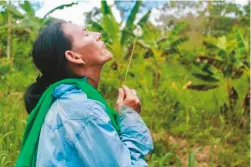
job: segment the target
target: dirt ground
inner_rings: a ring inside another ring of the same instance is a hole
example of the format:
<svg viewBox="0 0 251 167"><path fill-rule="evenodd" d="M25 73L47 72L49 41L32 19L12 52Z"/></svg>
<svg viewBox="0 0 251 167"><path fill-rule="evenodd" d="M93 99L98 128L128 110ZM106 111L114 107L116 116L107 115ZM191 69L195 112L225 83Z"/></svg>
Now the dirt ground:
<svg viewBox="0 0 251 167"><path fill-rule="evenodd" d="M176 154L179 158L181 162L181 166L183 167L187 167L188 166L189 156L188 150L192 150L191 151L196 149L199 148L197 152L195 154L195 158L197 162L197 167L209 167L210 165L210 152L212 155L212 151L218 148L216 147L218 146L201 146L197 144L193 145L189 145L188 141L187 140L180 137L176 137L168 134L169 133L153 133L152 136L154 141L157 141L162 140L165 144L166 145L171 145L176 148L175 151ZM171 163L170 166L172 166Z"/></svg>

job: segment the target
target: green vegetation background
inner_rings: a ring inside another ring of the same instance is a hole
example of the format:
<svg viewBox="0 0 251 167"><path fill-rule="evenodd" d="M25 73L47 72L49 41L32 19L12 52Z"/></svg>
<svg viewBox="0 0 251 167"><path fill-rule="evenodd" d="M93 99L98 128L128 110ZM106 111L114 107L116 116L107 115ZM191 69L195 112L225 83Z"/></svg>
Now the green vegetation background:
<svg viewBox="0 0 251 167"><path fill-rule="evenodd" d="M137 25L141 27L144 35L137 37L131 65L126 82L128 86L137 90L142 102L143 108L142 116L151 131L154 142L154 151L146 159L149 165L157 167L168 166L211 166L228 167L233 166L246 167L250 166L250 142L249 138L250 126L250 16L250 2L245 7L233 3L217 2L170 2L158 8L162 13L160 19L164 24L156 27L148 21L151 11L142 16L137 23L134 19L144 6L145 2L137 1L134 6L124 26L116 21L110 7L105 1L101 1L101 9L95 9L86 14L86 28L89 30L102 32L103 39L108 47L113 52L114 60L105 65L103 72L99 89L114 107L117 94L117 90L121 85L124 77L135 38L133 31ZM30 53L34 41L40 29L54 19L48 16L53 10L48 12L45 18L39 18L35 16L35 10L29 1L12 4L0 0L0 135L0 167L8 167L14 165L18 154L27 117L23 101L23 96L27 86L31 84L39 73L34 67ZM175 17L183 12L186 7L193 9L197 14L191 13ZM75 4L74 3L59 6L54 10L62 10ZM164 15L162 11L177 9L175 14Z"/></svg>

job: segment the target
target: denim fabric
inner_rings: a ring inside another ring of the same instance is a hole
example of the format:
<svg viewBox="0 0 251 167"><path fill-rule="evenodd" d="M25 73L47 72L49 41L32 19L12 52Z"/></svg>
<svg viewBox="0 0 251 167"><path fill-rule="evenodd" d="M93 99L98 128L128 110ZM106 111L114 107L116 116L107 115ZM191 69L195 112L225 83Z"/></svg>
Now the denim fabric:
<svg viewBox="0 0 251 167"><path fill-rule="evenodd" d="M148 166L143 157L153 150L153 142L149 130L139 114L128 106L122 106L119 116L119 122L121 129L121 131L119 135L114 128L103 104L94 100L88 99L86 94L75 86L62 84L55 89L53 95L54 99L55 99L46 117L42 127L39 140L36 166L39 167L133 167L144 167Z"/></svg>

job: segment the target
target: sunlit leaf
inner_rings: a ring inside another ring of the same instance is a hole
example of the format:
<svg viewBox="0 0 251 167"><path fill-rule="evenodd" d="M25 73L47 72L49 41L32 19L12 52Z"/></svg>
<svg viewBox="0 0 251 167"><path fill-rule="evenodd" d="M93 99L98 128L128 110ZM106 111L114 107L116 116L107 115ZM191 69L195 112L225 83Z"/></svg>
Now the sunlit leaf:
<svg viewBox="0 0 251 167"><path fill-rule="evenodd" d="M105 15L109 15L107 14L112 15L112 12L109 6L110 5L108 5L106 0L102 0L101 3L101 12Z"/></svg>
<svg viewBox="0 0 251 167"><path fill-rule="evenodd" d="M23 4L20 4L21 7L26 13L27 14L30 16L34 16L35 12L30 2L28 1L24 1Z"/></svg>
<svg viewBox="0 0 251 167"><path fill-rule="evenodd" d="M126 23L124 30L122 30L121 39L120 43L123 45L124 44L125 44L127 36L128 36L128 33L124 32L127 31L132 31L134 28L135 27L133 23L134 23L136 16L136 15L138 12L140 6L142 2L140 1L136 1L136 2L132 10L131 11L127 20Z"/></svg>
<svg viewBox="0 0 251 167"><path fill-rule="evenodd" d="M222 51L224 51L225 53L226 49L227 41L225 36L218 38L217 42L218 40L217 45Z"/></svg>
<svg viewBox="0 0 251 167"><path fill-rule="evenodd" d="M169 37L168 36L169 40L173 40L174 37L184 28L185 24L183 22L178 24L177 24L171 32L171 33Z"/></svg>
<svg viewBox="0 0 251 167"><path fill-rule="evenodd" d="M240 53L241 56L244 52L246 52L247 51L245 46L245 42L239 30L238 29L234 29L235 36L238 43L238 47L237 51L241 52Z"/></svg>
<svg viewBox="0 0 251 167"><path fill-rule="evenodd" d="M67 7L71 7L78 4L77 2L71 2L73 3L65 4L61 5L54 8L45 14L43 18L45 19L46 17L52 13L57 10L61 10Z"/></svg>
<svg viewBox="0 0 251 167"><path fill-rule="evenodd" d="M141 26L141 27L145 25L149 18L151 13L151 11L148 11L139 21L137 24Z"/></svg>
<svg viewBox="0 0 251 167"><path fill-rule="evenodd" d="M104 15L103 18L103 26L104 30L108 33L110 38L112 39L114 43L117 42L119 42L120 38L120 29L119 25L114 18L110 15Z"/></svg>

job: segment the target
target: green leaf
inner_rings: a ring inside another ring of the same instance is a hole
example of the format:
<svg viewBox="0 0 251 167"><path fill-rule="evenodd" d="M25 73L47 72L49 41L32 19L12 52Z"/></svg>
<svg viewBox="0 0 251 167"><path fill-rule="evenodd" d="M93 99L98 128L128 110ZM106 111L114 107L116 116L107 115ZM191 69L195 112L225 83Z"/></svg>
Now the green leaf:
<svg viewBox="0 0 251 167"><path fill-rule="evenodd" d="M209 49L214 49L219 50L220 48L216 45L213 44L206 41L203 41L203 45L204 45Z"/></svg>
<svg viewBox="0 0 251 167"><path fill-rule="evenodd" d="M235 36L238 44L238 49L237 49L240 53L241 54L242 54L247 51L246 47L245 46L245 42L239 30L238 29L234 29Z"/></svg>
<svg viewBox="0 0 251 167"><path fill-rule="evenodd" d="M167 48L169 49L165 49L161 56L167 55L171 54L178 53L178 50L175 48Z"/></svg>
<svg viewBox="0 0 251 167"><path fill-rule="evenodd" d="M151 27L150 29L149 26L144 26L142 27L141 27L143 31L143 35L144 33L143 38L146 44L147 42L149 46L150 44L152 48L157 48L158 43L157 45L156 42L156 41L153 35Z"/></svg>
<svg viewBox="0 0 251 167"><path fill-rule="evenodd" d="M216 74L220 71L212 65L209 65L207 69L211 74Z"/></svg>
<svg viewBox="0 0 251 167"><path fill-rule="evenodd" d="M172 41L175 36L183 29L185 24L183 22L178 24L177 24L171 32L170 37L169 35L169 40Z"/></svg>
<svg viewBox="0 0 251 167"><path fill-rule="evenodd" d="M101 12L105 15L112 15L112 13L110 7L108 5L106 0L102 0L101 3Z"/></svg>
<svg viewBox="0 0 251 167"><path fill-rule="evenodd" d="M4 22L3 21L3 18L1 14L0 16L0 23Z"/></svg>
<svg viewBox="0 0 251 167"><path fill-rule="evenodd" d="M217 46L221 49L221 50L226 51L226 47L227 41L225 36L218 38Z"/></svg>
<svg viewBox="0 0 251 167"><path fill-rule="evenodd" d="M89 24L90 24L94 31L99 31L100 32L105 30L103 28L102 25L99 24L99 23L91 21Z"/></svg>
<svg viewBox="0 0 251 167"><path fill-rule="evenodd" d="M61 10L65 8L66 7L71 7L78 4L77 2L72 2L72 3L60 5L61 6L56 7L48 12L47 12L43 18L44 19L49 15L55 11L57 10Z"/></svg>
<svg viewBox="0 0 251 167"><path fill-rule="evenodd" d="M115 17L113 17L110 15L104 15L103 18L103 27L105 31L106 33L107 31L107 33L111 39L112 39L113 43L119 42L120 38L120 27L119 25L114 18Z"/></svg>
<svg viewBox="0 0 251 167"><path fill-rule="evenodd" d="M141 27L145 25L149 18L151 13L151 11L148 11L139 21L137 24L141 26Z"/></svg>
<svg viewBox="0 0 251 167"><path fill-rule="evenodd" d="M203 84L200 84L196 85L191 85L186 87L189 89L201 91L207 91L211 89L214 89L218 87L218 85L213 85Z"/></svg>
<svg viewBox="0 0 251 167"><path fill-rule="evenodd" d="M101 2L101 12L103 13L102 22L102 26L104 31L109 35L106 37L111 39L113 44L115 43L119 43L120 41L120 27L119 23L116 22L115 17L114 17L110 8L108 5L106 0L102 1Z"/></svg>
<svg viewBox="0 0 251 167"><path fill-rule="evenodd" d="M188 167L196 167L197 161L196 163L195 155L196 153L200 148L201 147L197 148L191 153L189 153L189 158Z"/></svg>
<svg viewBox="0 0 251 167"><path fill-rule="evenodd" d="M171 161L173 157L175 157L176 163L176 167L181 167L181 162L177 155L176 154L172 152L169 152L165 154L163 158L161 158L160 163L160 165L161 167L166 165L168 165L164 163L166 162L170 162L170 159Z"/></svg>
<svg viewBox="0 0 251 167"><path fill-rule="evenodd" d="M2 1L0 1L0 5L6 7L7 6L7 2L4 0Z"/></svg>
<svg viewBox="0 0 251 167"><path fill-rule="evenodd" d="M8 5L8 9L13 15L17 17L21 18L25 17L20 13L22 12L19 12L16 8L11 5L12 6Z"/></svg>
<svg viewBox="0 0 251 167"><path fill-rule="evenodd" d="M209 82L217 82L220 80L212 76L208 75L206 75L198 73L192 73L193 76L201 80Z"/></svg>
<svg viewBox="0 0 251 167"><path fill-rule="evenodd" d="M186 42L189 38L190 37L182 37L178 39L177 39L170 44L170 47L174 48L175 47L176 47L182 43Z"/></svg>
<svg viewBox="0 0 251 167"><path fill-rule="evenodd" d="M213 44L206 41L203 41L203 45L204 45L209 49L210 49L214 50L218 52L219 56L224 57L226 56L226 52L222 49L216 45ZM224 41L223 39L222 42Z"/></svg>
<svg viewBox="0 0 251 167"><path fill-rule="evenodd" d="M146 41L142 40L137 40L137 43L142 47L146 49L151 49L151 45L150 45L144 42Z"/></svg>
<svg viewBox="0 0 251 167"><path fill-rule="evenodd" d="M173 38L172 36L171 38L172 35L168 37L164 37L159 40L156 42L158 46L159 44L160 48L168 48L166 47L173 48L178 47L180 44L185 42L189 40L189 37L185 36L186 37L181 37L173 41L172 42Z"/></svg>
<svg viewBox="0 0 251 167"><path fill-rule="evenodd" d="M233 64L236 69L237 67L237 69L242 67L244 65L242 61L238 59L233 63Z"/></svg>
<svg viewBox="0 0 251 167"><path fill-rule="evenodd" d="M136 2L128 17L128 19L127 19L125 28L127 29L131 29L133 26L134 20L135 22L136 14L137 14L139 9L142 2L140 1L136 1Z"/></svg>
<svg viewBox="0 0 251 167"><path fill-rule="evenodd" d="M166 55L174 53L178 53L178 51L177 47L181 44L185 42L190 38L186 37L182 37L180 38L176 39L178 40L172 41L171 44L168 38L167 38L159 40L157 43L159 47L164 49L164 53L163 51L162 55Z"/></svg>
<svg viewBox="0 0 251 167"><path fill-rule="evenodd" d="M30 16L34 16L35 14L35 12L33 8L32 7L32 6L29 1L24 1L24 3L22 4L20 4L20 6L26 13L27 14Z"/></svg>
<svg viewBox="0 0 251 167"><path fill-rule="evenodd" d="M122 45L125 44L127 35L128 33L125 32L128 31L133 30L135 26L134 26L133 22L134 23L136 16L136 15L138 12L140 6L142 2L140 1L136 1L136 2L133 8L130 13L126 22L126 24L124 30L122 31L121 40L120 42Z"/></svg>

